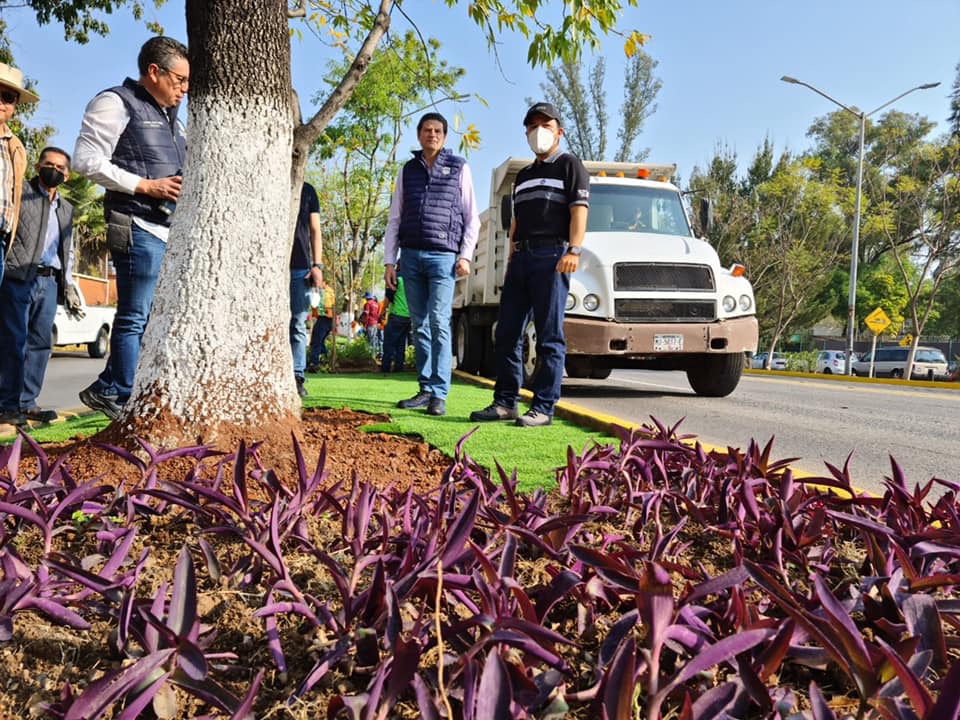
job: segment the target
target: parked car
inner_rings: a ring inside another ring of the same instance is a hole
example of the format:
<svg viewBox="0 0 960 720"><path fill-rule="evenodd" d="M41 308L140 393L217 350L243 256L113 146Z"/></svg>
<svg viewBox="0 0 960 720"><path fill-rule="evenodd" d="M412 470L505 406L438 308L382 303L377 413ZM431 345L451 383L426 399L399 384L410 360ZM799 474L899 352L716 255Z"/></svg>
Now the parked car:
<svg viewBox="0 0 960 720"><path fill-rule="evenodd" d="M830 374L844 374L846 369L846 355L844 351L828 350L823 350L817 355L816 370L817 373Z"/></svg>
<svg viewBox="0 0 960 720"><path fill-rule="evenodd" d="M937 348L922 346L917 347L912 374L912 379L922 379L933 380L946 378L948 374L948 363L942 351ZM873 373L875 377L887 377L900 378L904 377L906 361L909 353L909 347L893 346L876 348ZM853 375L868 376L870 368L871 353L866 353L861 359L852 364Z"/></svg>
<svg viewBox="0 0 960 720"><path fill-rule="evenodd" d="M774 370L787 370L787 362L785 356L780 353L774 352L771 360L767 369ZM768 354L767 352L762 352L753 356L751 363L751 368L756 369L763 369L766 367Z"/></svg>
<svg viewBox="0 0 960 720"><path fill-rule="evenodd" d="M58 304L51 339L52 346L59 347L74 345L86 345L90 357L103 358L109 350L109 340L116 309L108 306L88 306L78 286L78 290L83 306L83 317L79 318L69 315L63 305Z"/></svg>

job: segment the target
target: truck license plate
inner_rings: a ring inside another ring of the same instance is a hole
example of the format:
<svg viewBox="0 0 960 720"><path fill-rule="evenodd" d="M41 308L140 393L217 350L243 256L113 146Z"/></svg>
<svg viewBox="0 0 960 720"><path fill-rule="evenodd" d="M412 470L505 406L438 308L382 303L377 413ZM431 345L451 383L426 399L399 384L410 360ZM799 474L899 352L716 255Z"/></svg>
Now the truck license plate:
<svg viewBox="0 0 960 720"><path fill-rule="evenodd" d="M674 352L683 350L683 336L674 334L655 334L653 348L654 352Z"/></svg>

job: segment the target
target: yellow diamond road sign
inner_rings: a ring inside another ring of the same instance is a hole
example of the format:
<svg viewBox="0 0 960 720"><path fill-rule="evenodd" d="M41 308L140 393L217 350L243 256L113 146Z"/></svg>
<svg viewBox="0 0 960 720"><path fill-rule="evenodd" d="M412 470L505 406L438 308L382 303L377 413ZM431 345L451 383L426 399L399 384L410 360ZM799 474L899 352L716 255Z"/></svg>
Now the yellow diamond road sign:
<svg viewBox="0 0 960 720"><path fill-rule="evenodd" d="M891 324L891 320L880 307L878 307L863 320L867 326L875 335L879 334Z"/></svg>

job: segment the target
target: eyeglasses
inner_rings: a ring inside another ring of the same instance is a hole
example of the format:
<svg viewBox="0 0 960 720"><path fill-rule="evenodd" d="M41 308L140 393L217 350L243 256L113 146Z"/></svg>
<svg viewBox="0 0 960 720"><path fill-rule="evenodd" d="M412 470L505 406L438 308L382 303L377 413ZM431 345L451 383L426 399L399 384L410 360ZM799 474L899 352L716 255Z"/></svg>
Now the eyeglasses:
<svg viewBox="0 0 960 720"><path fill-rule="evenodd" d="M171 70L167 68L161 68L160 69L172 77L174 81L178 83L180 88L185 90L188 89L190 80L189 81L189 76L182 75Z"/></svg>
<svg viewBox="0 0 960 720"><path fill-rule="evenodd" d="M5 104L14 105L18 102L20 96L17 92L9 90L0 91L0 98Z"/></svg>

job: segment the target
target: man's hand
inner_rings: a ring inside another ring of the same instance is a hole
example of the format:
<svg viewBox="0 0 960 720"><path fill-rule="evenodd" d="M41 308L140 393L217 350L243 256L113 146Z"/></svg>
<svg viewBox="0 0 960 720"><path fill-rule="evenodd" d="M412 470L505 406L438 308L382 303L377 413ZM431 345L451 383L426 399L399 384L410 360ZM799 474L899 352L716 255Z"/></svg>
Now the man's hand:
<svg viewBox="0 0 960 720"><path fill-rule="evenodd" d="M136 191L155 198L177 202L181 192L182 180L181 176L170 176L170 177L151 179L143 179L137 184Z"/></svg>
<svg viewBox="0 0 960 720"><path fill-rule="evenodd" d="M83 308L83 304L78 291L74 285L67 285L64 292L64 305L68 315L76 319L81 319L86 316Z"/></svg>
<svg viewBox="0 0 960 720"><path fill-rule="evenodd" d="M456 277L463 277L469 275L470 271L470 261L466 259L461 257L460 259L459 257L455 266L455 273Z"/></svg>
<svg viewBox="0 0 960 720"><path fill-rule="evenodd" d="M310 283L312 287L319 288L323 286L323 281L322 272L319 268L315 267L311 267L310 272L308 277Z"/></svg>
<svg viewBox="0 0 960 720"><path fill-rule="evenodd" d="M385 264L384 278L386 287L393 290L397 290L397 283L396 266L392 264Z"/></svg>
<svg viewBox="0 0 960 720"><path fill-rule="evenodd" d="M568 254L570 253L564 253L558 262L557 267L557 271L561 273L572 273L577 269L579 262L579 256Z"/></svg>

